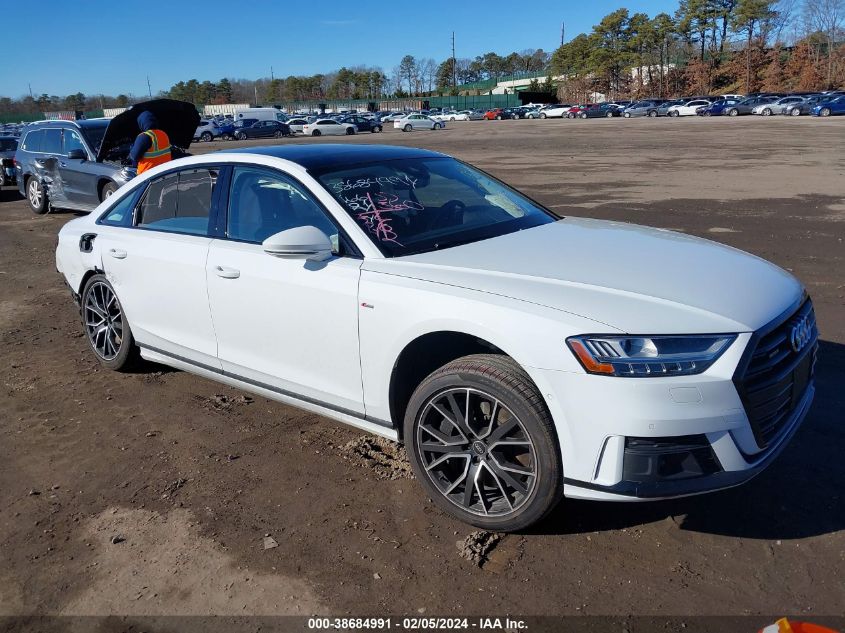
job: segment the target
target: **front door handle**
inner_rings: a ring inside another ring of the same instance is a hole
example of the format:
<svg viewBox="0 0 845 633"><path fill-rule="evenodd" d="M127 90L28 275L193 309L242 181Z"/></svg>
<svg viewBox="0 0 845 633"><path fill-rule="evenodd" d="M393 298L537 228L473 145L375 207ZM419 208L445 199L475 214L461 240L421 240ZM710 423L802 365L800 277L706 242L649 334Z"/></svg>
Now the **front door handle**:
<svg viewBox="0 0 845 633"><path fill-rule="evenodd" d="M240 275L240 271L236 269L227 267L220 266L216 266L214 270L216 275L222 278L229 279L237 279Z"/></svg>
<svg viewBox="0 0 845 633"><path fill-rule="evenodd" d="M108 253L114 258L119 259L125 259L127 256L127 252L124 250L111 248Z"/></svg>

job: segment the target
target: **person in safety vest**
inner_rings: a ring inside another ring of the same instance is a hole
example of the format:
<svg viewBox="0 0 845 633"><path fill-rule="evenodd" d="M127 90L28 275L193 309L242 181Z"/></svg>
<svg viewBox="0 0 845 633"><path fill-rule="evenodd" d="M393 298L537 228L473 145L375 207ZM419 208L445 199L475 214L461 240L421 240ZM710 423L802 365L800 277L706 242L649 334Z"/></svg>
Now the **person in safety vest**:
<svg viewBox="0 0 845 633"><path fill-rule="evenodd" d="M151 112L145 111L138 116L137 121L141 132L136 138L130 152L129 157L131 164L137 167L137 175L160 164L170 161L172 157L169 138L163 130L157 129L158 121Z"/></svg>

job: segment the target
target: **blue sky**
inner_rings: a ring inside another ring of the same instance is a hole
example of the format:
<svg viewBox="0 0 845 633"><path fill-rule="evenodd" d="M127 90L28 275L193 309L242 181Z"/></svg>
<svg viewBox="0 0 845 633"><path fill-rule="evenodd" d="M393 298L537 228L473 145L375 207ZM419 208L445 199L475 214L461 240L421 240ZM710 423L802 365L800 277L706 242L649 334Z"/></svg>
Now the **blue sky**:
<svg viewBox="0 0 845 633"><path fill-rule="evenodd" d="M223 77L252 79L269 75L272 64L275 77L331 71L345 65L379 65L389 74L405 53L441 61L449 56L451 32L456 31L456 56L471 57L491 50L501 54L531 48L555 49L560 41L560 21L566 21L566 40L588 30L606 14L621 7L650 14L675 11L678 2L651 0L564 0L557 2L478 0L374 1L370 0L320 1L318 9L288 9L290 2L263 0L146 1L108 0L70 1L44 0L36 8L29 2L8 2L4 7L3 45L17 59L0 70L0 95L18 97L27 93L31 84L33 94L147 94L146 76L150 77L153 94L182 79L217 80ZM134 33L143 33L142 41L135 45Z"/></svg>

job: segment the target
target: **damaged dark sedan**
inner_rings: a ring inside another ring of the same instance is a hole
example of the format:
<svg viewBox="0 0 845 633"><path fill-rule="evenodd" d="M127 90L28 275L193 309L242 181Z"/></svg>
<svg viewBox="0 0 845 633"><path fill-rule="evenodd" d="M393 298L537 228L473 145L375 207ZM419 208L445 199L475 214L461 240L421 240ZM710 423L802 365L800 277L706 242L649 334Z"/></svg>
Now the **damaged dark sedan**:
<svg viewBox="0 0 845 633"><path fill-rule="evenodd" d="M97 119L73 121L58 120L40 121L27 126L15 156L18 188L21 194L26 197L33 212L43 214L54 208L90 211L136 175L135 169L129 165L128 156L133 140L140 131L137 124L137 116L144 111L153 112L171 141L174 157L184 156L200 118L193 105L179 101L160 99L137 104L113 119Z"/></svg>

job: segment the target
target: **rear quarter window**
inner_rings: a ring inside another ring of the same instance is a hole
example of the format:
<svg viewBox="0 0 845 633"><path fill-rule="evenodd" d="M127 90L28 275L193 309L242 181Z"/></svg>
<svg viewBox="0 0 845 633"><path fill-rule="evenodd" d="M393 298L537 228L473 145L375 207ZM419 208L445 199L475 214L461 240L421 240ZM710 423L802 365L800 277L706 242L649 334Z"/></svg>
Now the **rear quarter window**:
<svg viewBox="0 0 845 633"><path fill-rule="evenodd" d="M26 134L21 145L22 150L30 152L40 152L41 150L42 142L44 134L44 130L32 130Z"/></svg>

